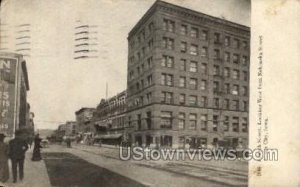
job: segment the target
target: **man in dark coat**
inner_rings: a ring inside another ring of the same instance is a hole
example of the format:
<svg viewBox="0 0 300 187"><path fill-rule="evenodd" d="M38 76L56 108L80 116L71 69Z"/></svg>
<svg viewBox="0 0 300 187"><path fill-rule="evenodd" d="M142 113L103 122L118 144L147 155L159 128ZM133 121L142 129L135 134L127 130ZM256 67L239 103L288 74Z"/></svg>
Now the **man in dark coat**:
<svg viewBox="0 0 300 187"><path fill-rule="evenodd" d="M24 166L25 152L27 151L28 147L28 145L25 139L23 137L22 139L22 134L20 131L16 131L15 136L15 138L10 141L9 144L9 157L11 160L12 164L13 182L15 183L17 180L17 170L19 167L19 179L22 180L24 176Z"/></svg>

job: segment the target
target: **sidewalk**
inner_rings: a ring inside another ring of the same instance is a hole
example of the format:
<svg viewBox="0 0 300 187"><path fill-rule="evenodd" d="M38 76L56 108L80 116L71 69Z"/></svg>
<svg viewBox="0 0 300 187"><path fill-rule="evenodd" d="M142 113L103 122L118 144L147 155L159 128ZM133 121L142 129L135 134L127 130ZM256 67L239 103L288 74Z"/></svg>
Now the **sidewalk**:
<svg viewBox="0 0 300 187"><path fill-rule="evenodd" d="M51 187L51 186L47 171L45 164L43 160L38 162L32 162L31 159L32 153L32 149L27 151L25 160L24 169L24 177L23 181L17 181L17 183L13 183L11 167L11 163L9 160L9 168L10 176L9 180L5 183L4 184L0 183L0 186L9 187Z"/></svg>

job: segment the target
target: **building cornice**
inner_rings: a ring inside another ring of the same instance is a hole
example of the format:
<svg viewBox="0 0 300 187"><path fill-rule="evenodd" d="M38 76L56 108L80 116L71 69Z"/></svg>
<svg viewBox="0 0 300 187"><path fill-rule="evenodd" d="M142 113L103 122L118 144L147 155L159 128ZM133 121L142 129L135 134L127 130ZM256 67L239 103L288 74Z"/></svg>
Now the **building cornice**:
<svg viewBox="0 0 300 187"><path fill-rule="evenodd" d="M197 21L206 25L221 27L226 30L236 32L242 32L247 35L250 36L250 27L233 22L223 19L216 17L211 16L200 12L183 7L165 2L158 0L157 0L143 16L128 34L128 38L129 38L136 33L141 25L144 24L153 13L158 10L162 10L164 12L177 13L175 14L183 15L187 17L189 17L189 19Z"/></svg>

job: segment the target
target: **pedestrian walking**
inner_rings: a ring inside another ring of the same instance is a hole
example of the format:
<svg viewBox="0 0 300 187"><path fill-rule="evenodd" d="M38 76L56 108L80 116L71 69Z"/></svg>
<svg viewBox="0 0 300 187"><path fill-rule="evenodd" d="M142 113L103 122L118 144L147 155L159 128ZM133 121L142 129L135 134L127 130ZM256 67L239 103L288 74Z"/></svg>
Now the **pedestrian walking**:
<svg viewBox="0 0 300 187"><path fill-rule="evenodd" d="M39 134L37 134L34 140L34 147L33 152L32 161L39 161L43 158L41 158L40 148L42 148L42 146L40 144L42 139L39 137Z"/></svg>
<svg viewBox="0 0 300 187"><path fill-rule="evenodd" d="M9 157L11 160L12 164L13 182L14 183L18 182L17 181L17 170L19 170L19 178L21 181L24 177L24 166L25 154L28 149L28 145L26 141L22 136L22 134L20 131L16 131L15 136L15 138L10 141L9 144Z"/></svg>
<svg viewBox="0 0 300 187"><path fill-rule="evenodd" d="M8 146L5 142L4 144L4 138L7 137L3 134L0 134L0 182L4 183L9 179L9 175L8 160Z"/></svg>
<svg viewBox="0 0 300 187"><path fill-rule="evenodd" d="M70 137L67 137L66 141L68 149L69 148L71 148L71 141Z"/></svg>

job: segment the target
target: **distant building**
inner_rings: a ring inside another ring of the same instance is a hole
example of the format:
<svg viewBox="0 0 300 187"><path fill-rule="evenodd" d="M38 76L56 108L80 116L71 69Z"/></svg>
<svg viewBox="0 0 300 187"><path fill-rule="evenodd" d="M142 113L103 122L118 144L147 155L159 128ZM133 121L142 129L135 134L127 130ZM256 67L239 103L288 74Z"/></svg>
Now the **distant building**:
<svg viewBox="0 0 300 187"><path fill-rule="evenodd" d="M127 96L126 91L124 91L106 100L102 99L95 111L93 120L96 128L97 134L96 139L101 139L102 143L113 144L118 144L122 141L126 139L128 139L128 131L129 131L126 121L125 123L126 115L126 98Z"/></svg>
<svg viewBox="0 0 300 187"><path fill-rule="evenodd" d="M95 108L86 108L84 107L79 110L75 112L76 118L77 129L79 134L93 135L96 131L93 123L92 122L93 114L95 110Z"/></svg>
<svg viewBox="0 0 300 187"><path fill-rule="evenodd" d="M75 136L77 134L77 130L76 126L77 126L75 121L67 121L65 125L65 135L68 136Z"/></svg>
<svg viewBox="0 0 300 187"><path fill-rule="evenodd" d="M135 126L132 135L132 140L136 145L145 146L184 148L188 143L191 148L197 148L201 146L219 146L223 141L233 147L240 145L248 146L248 121L249 88L250 28L245 26L161 1L156 1L153 5L138 22L130 32L128 36L128 62L127 95L128 109L126 122L131 126Z"/></svg>

